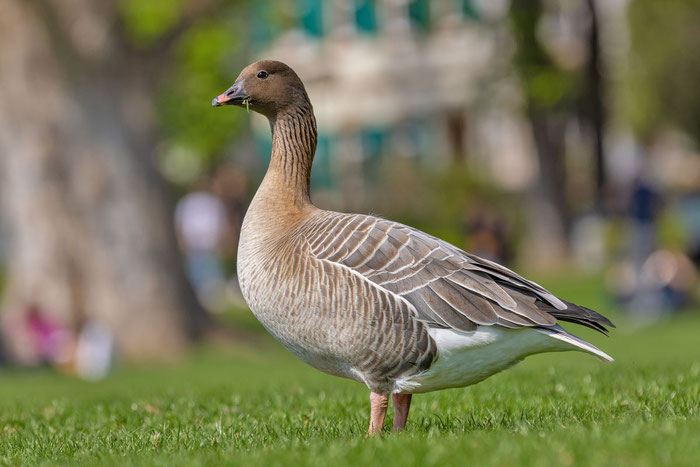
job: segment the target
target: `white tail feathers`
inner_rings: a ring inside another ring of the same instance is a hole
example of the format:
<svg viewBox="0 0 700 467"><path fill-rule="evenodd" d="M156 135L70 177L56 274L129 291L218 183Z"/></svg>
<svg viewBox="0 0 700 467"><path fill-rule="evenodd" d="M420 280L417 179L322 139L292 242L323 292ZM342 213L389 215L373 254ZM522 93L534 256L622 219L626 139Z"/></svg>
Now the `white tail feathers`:
<svg viewBox="0 0 700 467"><path fill-rule="evenodd" d="M569 333L563 328L557 325L544 328L546 327L539 327L535 329L540 332L565 343L596 356L599 360L607 362L614 362L613 358L593 345L580 338Z"/></svg>

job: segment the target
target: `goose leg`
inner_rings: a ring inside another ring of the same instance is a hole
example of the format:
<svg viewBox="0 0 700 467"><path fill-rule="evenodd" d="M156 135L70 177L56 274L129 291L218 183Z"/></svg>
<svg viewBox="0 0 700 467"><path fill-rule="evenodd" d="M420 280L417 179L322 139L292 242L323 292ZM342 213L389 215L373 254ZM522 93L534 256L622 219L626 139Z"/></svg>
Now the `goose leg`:
<svg viewBox="0 0 700 467"><path fill-rule="evenodd" d="M388 396L372 392L370 393L371 412L370 423L368 433L370 436L381 432L383 427L388 406Z"/></svg>
<svg viewBox="0 0 700 467"><path fill-rule="evenodd" d="M402 432L405 427L410 407L412 396L412 394L393 394L393 399L395 414L393 424L393 432Z"/></svg>

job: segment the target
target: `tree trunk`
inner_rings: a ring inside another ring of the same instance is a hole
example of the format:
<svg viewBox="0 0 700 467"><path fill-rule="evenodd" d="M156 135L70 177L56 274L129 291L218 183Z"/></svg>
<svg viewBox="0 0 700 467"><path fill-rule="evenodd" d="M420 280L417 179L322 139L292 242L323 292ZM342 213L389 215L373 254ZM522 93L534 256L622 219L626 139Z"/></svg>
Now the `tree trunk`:
<svg viewBox="0 0 700 467"><path fill-rule="evenodd" d="M584 95L586 108L589 122L593 135L593 151L595 190L595 209L600 214L604 212L605 192L607 179L605 165L604 142L604 131L606 120L604 105L604 83L602 71L603 66L600 48L599 17L595 0L586 0L585 2L590 18L590 24L588 35L589 58L586 66L587 84L587 91Z"/></svg>
<svg viewBox="0 0 700 467"><path fill-rule="evenodd" d="M571 113L569 95L563 95L555 100L541 92L541 80L543 76L560 85L569 79L553 62L539 42L537 32L543 11L543 2L535 0L511 0L509 12L513 35L517 47L513 62L521 80L527 114L530 122L539 168L539 175L532 188L530 230L527 259L530 264L545 265L560 261L568 253L569 247L570 208L566 196L566 178L564 133L567 114Z"/></svg>
<svg viewBox="0 0 700 467"><path fill-rule="evenodd" d="M163 184L153 165L152 150L154 143L148 68L135 66L136 55L129 55L114 36L115 13L102 3L73 8L69 31L49 3L17 0L0 0L0 143L0 164L2 208L9 237L8 280L3 308L4 338L15 359L30 358L20 328L6 323L20 323L29 309L38 308L68 329L78 332L86 322L105 324L111 331L119 351L128 358L166 357L178 352L209 325L208 317L198 303L185 276L173 232L171 210ZM81 37L73 37L82 26Z"/></svg>
<svg viewBox="0 0 700 467"><path fill-rule="evenodd" d="M552 111L535 110L530 109L528 113L538 158L539 175L533 187L533 196L530 203L531 209L530 237L528 263L543 266L554 264L562 259L567 254L569 247L568 243L571 216L566 194L566 181L564 137L565 116Z"/></svg>

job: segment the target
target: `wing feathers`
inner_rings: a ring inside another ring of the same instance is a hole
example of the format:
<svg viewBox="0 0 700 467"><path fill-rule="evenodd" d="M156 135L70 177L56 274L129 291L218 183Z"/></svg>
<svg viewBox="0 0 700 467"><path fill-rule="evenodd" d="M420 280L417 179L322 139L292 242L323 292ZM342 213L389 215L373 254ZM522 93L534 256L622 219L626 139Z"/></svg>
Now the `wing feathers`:
<svg viewBox="0 0 700 467"><path fill-rule="evenodd" d="M421 291L421 297L433 313L439 316L440 319L450 327L458 330L467 332L475 330L477 326L475 322L469 319L463 314L458 312L452 307L441 297L430 288L426 288Z"/></svg>
<svg viewBox="0 0 700 467"><path fill-rule="evenodd" d="M471 321L477 324L486 325L492 325L496 323L497 319L496 312L489 302L477 295L470 293L466 290L452 285L449 281L434 281L429 284L429 288L452 307Z"/></svg>
<svg viewBox="0 0 700 467"><path fill-rule="evenodd" d="M497 284L486 276L478 273L468 273L465 271L457 271L447 277L452 282L471 291L491 300L507 310L515 311L517 305L514 299L509 295Z"/></svg>
<svg viewBox="0 0 700 467"><path fill-rule="evenodd" d="M525 327L552 327L559 320L577 323L606 333L606 326L613 326L609 320L594 311L559 299L537 284L526 279L498 264L467 253L447 243L412 228L376 217L326 212L309 230L309 245L316 258L344 264L389 292L405 298L415 309L418 319L436 327L449 327L462 331L472 331L479 325L496 325L510 328Z"/></svg>

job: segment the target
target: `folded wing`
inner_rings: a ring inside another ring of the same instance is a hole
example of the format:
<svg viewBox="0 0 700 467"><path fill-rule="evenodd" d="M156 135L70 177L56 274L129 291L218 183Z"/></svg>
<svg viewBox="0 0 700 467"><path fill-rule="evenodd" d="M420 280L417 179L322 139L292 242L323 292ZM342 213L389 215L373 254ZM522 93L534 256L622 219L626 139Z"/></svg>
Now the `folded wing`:
<svg viewBox="0 0 700 467"><path fill-rule="evenodd" d="M556 326L557 320L573 322L607 333L605 326L614 326L608 319L594 311L559 299L543 288L498 264L467 253L448 243L405 225L372 216L327 212L310 231L308 238L312 253L319 259L341 264L350 268L381 287L404 298L415 307L419 319L434 327L452 328L463 331L472 331L479 325L499 326L508 328Z"/></svg>

